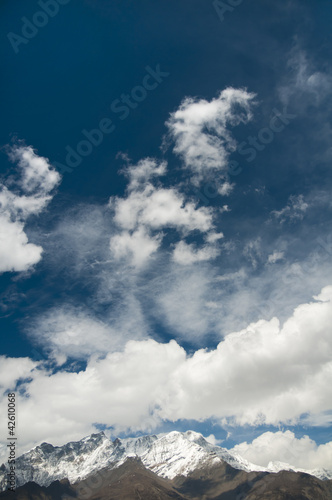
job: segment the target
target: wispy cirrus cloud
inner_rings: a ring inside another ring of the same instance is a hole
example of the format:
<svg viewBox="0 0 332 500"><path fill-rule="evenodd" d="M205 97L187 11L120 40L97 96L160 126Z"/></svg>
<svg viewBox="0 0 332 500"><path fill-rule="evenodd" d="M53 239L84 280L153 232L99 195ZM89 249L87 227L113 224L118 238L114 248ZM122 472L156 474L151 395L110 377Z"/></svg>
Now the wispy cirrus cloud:
<svg viewBox="0 0 332 500"><path fill-rule="evenodd" d="M287 222L293 222L297 220L302 220L306 212L310 205L304 200L304 196L301 194L299 195L292 195L290 196L286 206L280 210L273 210L272 214L281 224Z"/></svg>
<svg viewBox="0 0 332 500"><path fill-rule="evenodd" d="M298 99L301 95L301 101L303 104L303 95L314 101L317 106L331 93L332 75L329 73L321 71L315 68L314 62L310 59L308 55L301 47L299 43L296 43L291 50L287 63L288 73L284 78L284 84L279 87L279 94L281 99L284 104L288 105L291 100Z"/></svg>
<svg viewBox="0 0 332 500"><path fill-rule="evenodd" d="M220 253L220 249L211 242L209 242L205 245L199 248L198 248L193 244L188 244L184 241L179 241L175 246L173 254L173 259L176 263L186 265L190 265L197 262L207 261L213 259Z"/></svg>
<svg viewBox="0 0 332 500"><path fill-rule="evenodd" d="M127 321L120 310L118 318L113 316L103 320L97 318L93 311L87 311L77 306L62 305L54 308L40 315L31 322L26 330L29 339L35 343L38 348L42 348L47 355L47 359L56 361L57 365L62 366L68 359L85 360L93 356L99 357L123 348L130 339L136 339L148 337L147 333L143 335L140 325L139 311L134 304L128 304L126 309ZM134 334L129 320L136 316L136 328Z"/></svg>

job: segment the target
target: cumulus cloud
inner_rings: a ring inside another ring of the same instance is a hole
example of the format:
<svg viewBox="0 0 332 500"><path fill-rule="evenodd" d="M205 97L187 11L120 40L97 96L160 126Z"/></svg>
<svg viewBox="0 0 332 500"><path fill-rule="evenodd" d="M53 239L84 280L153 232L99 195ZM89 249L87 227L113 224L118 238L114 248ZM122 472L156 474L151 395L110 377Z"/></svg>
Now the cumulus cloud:
<svg viewBox="0 0 332 500"><path fill-rule="evenodd" d="M4 212L0 217L0 272L2 273L8 271L25 271L40 261L42 252L43 251L42 247L28 242L28 238L24 230L24 223L17 221L12 222L9 216Z"/></svg>
<svg viewBox="0 0 332 500"><path fill-rule="evenodd" d="M125 168L123 169L123 173L127 176L129 180L128 189L129 191L138 189L143 186L153 178L165 175L167 170L167 162L158 162L151 158L144 158L135 165L130 164Z"/></svg>
<svg viewBox="0 0 332 500"><path fill-rule="evenodd" d="M113 427L116 432L128 429L149 431L163 420L194 419L201 420L213 418L223 422L253 425L263 423L275 425L298 422L303 414L316 415L331 410L332 365L331 361L332 285L323 289L313 302L301 305L295 309L294 314L281 326L276 318L270 321L260 320L241 331L229 334L214 350L199 349L191 357L173 340L166 345L152 340L128 342L123 350L111 353L101 359L93 357L89 360L86 368L78 373L62 371L51 374L43 369L33 371L32 381L26 381L24 385L30 397L19 398L21 437L22 445L42 440L50 440L57 443L79 430L86 432L91 429L93 423L102 423ZM40 416L36 422L36 412Z"/></svg>
<svg viewBox="0 0 332 500"><path fill-rule="evenodd" d="M19 146L13 146L8 153L10 160L17 163L20 173L20 177L14 184L15 191L9 189L4 183L0 183L0 272L13 271L26 271L40 261L43 249L39 246L29 242L25 229L27 219L32 215L39 215L52 198L50 194L60 181L60 176L50 165L47 159L36 155L31 147Z"/></svg>
<svg viewBox="0 0 332 500"><path fill-rule="evenodd" d="M158 419L152 414L161 396L161 388L167 385L169 375L185 360L186 353L174 340L167 344L161 344L151 340L141 342L133 341L128 342L123 352L110 353L103 359L91 359L86 369L77 373L64 371L51 374L44 370L37 370L32 381L26 385L30 397L18 397L18 405L20 413L20 447L27 449L37 441L46 441L54 443L65 443L77 435L81 437L88 432L92 432L94 423L107 423L114 426L117 430L135 427L145 429L153 428ZM5 417L2 413L0 420L1 425L5 425ZM36 413L39 423L37 426ZM6 403L2 400L1 405Z"/></svg>
<svg viewBox="0 0 332 500"><path fill-rule="evenodd" d="M18 380L28 378L32 373L32 372L37 365L37 363L28 358L9 358L5 356L0 356L0 388L4 391L7 389L14 389L16 384Z"/></svg>
<svg viewBox="0 0 332 500"><path fill-rule="evenodd" d="M264 433L252 441L252 443L243 442L235 446L231 451L238 453L252 463L266 467L273 464L269 462L281 462L296 467L294 468L311 470L318 469L328 469L332 461L332 441L325 444L317 445L315 441L311 439L306 435L300 438L296 438L295 434L288 430L287 431L269 432Z"/></svg>
<svg viewBox="0 0 332 500"><path fill-rule="evenodd" d="M332 287L326 287L318 297L317 301L297 307L292 317L287 320L281 328L276 318L268 322L262 320L237 333L228 335L215 351L199 350L180 367L176 375L176 382L169 405L165 405L166 418L207 418L212 415L222 417L235 417L239 424L255 424L261 422L275 424L279 422L296 421L302 413L326 411L330 408L331 356L332 348L330 330L332 315L331 299L332 295Z"/></svg>
<svg viewBox="0 0 332 500"><path fill-rule="evenodd" d="M35 193L35 198L44 198L44 205L50 200L49 194L60 181L60 176L56 170L51 168L48 159L36 155L31 146L27 147L23 146L19 146L9 149L9 155L10 159L17 162L22 172L20 184L25 193Z"/></svg>
<svg viewBox="0 0 332 500"><path fill-rule="evenodd" d="M109 204L114 213L114 221L118 228L118 234L111 237L110 247L114 259L127 258L135 268L143 267L159 249L164 237L162 230L175 229L184 237L191 231L206 233L213 230L213 208L198 207L193 202L186 200L184 195L175 187L163 187L159 179L167 173L167 165L165 161L158 161L153 158L144 158L133 166L126 155L120 155L128 164L122 171L129 180L125 196L111 198ZM172 113L166 124L171 138L175 143L174 152L182 158L185 169L191 172L192 180L196 184L213 173L220 176L219 194L228 195L234 186L227 180L227 163L230 152L236 150L236 143L229 131L229 127L248 122L252 116L251 109L255 95L242 89L227 88L211 101L188 98L183 101L178 110ZM218 254L218 250L210 245L196 249L182 241L178 241L172 258L177 262L188 263L211 259ZM225 206L220 210L225 212L229 208Z"/></svg>
<svg viewBox="0 0 332 500"><path fill-rule="evenodd" d="M211 209L203 207L199 208L191 201L186 201L184 195L174 188L165 188L153 185L150 179L165 173L166 169L165 163L160 163L152 159L144 159L135 166L132 165L125 170L126 174L129 178L129 183L126 196L122 198L118 197L111 197L109 205L114 212L114 220L119 232L110 238L110 249L115 259L128 258L135 267L142 267L159 248L165 235L161 230L176 229L182 236L196 230L205 233L213 229L213 215Z"/></svg>
<svg viewBox="0 0 332 500"><path fill-rule="evenodd" d="M187 98L182 102L180 106L170 117L166 124L169 130L169 134L175 143L174 152L182 158L185 168L191 172L193 182L197 184L203 179L212 174L225 173L229 154L236 148L236 143L227 128L243 123L247 123L252 118L251 107L255 95L240 89L228 88L221 92L217 98L211 100ZM227 195L231 188L227 181L225 185L221 190L221 194Z"/></svg>
<svg viewBox="0 0 332 500"><path fill-rule="evenodd" d="M181 231L187 232L195 230L206 231L212 227L212 219L211 210L204 207L197 209L192 202L185 202L183 195L174 189L156 188L152 185L148 185L141 191L137 191L131 192L127 198L117 198L114 200L115 212L114 220L122 229L133 230L139 225L143 225L153 229L160 229L164 227L175 228Z"/></svg>

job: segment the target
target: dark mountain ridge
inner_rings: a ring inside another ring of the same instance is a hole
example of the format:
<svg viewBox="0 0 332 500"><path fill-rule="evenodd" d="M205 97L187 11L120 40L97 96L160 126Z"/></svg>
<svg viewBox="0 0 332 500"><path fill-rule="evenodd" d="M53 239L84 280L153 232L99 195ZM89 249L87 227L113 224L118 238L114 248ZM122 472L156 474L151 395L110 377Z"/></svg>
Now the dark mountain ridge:
<svg viewBox="0 0 332 500"><path fill-rule="evenodd" d="M105 468L93 473L85 479L72 484L67 480L55 481L48 487L40 486L33 482L29 482L14 492L8 491L0 493L0 500L71 500L75 499L84 500L278 500L332 500L332 480L323 481L308 474L294 472L282 471L277 473L257 472L246 472L232 467L225 462L205 467L198 468L186 476L177 476L172 480L163 478L146 468L138 457L127 458L123 464L116 468Z"/></svg>

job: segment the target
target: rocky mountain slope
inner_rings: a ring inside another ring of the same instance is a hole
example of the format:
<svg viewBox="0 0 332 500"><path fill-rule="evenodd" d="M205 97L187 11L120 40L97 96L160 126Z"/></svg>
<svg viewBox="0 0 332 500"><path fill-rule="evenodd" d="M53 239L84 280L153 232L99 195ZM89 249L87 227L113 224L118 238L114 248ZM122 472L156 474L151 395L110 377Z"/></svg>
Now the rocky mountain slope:
<svg viewBox="0 0 332 500"><path fill-rule="evenodd" d="M208 443L201 434L190 431L183 433L174 431L164 435L155 435L111 441L103 432L89 436L77 442L72 442L60 447L55 447L49 444L44 443L18 458L16 462L16 472L17 486L21 486L29 482L34 482L43 487L47 487L55 481L60 481L67 478L72 485L80 482L98 471L105 469L110 470L116 469L125 463L128 457L140 457L144 467L155 473L161 478L172 480L180 476L188 477L197 470L210 470L226 463L233 469L247 473L256 472L265 473L270 471L275 472L285 469L293 469L286 464L270 464L269 469L257 466L248 462L241 457L223 448ZM6 470L4 465L0 467L0 481L1 491L6 489ZM314 471L310 473L324 479L332 478L332 474L327 471Z"/></svg>
<svg viewBox="0 0 332 500"><path fill-rule="evenodd" d="M162 478L145 467L140 458L128 458L118 468L111 468L107 467L91 474L83 480L71 485L67 480L53 482L49 487L40 486L32 481L17 489L15 493L9 492L0 493L0 500L109 500L246 500L332 500L332 481L322 481L312 476L300 473L288 472L271 473L261 472L246 472L232 467L224 462L197 468L186 476L177 476L173 480Z"/></svg>

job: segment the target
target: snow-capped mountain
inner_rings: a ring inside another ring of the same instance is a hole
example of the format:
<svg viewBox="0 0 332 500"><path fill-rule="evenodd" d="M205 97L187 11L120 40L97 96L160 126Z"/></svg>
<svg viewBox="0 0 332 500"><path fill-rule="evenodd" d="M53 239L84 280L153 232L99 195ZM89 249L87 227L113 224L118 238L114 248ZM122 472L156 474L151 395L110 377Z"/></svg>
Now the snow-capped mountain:
<svg viewBox="0 0 332 500"><path fill-rule="evenodd" d="M319 478L317 479L326 480L332 479L332 470L324 469L326 468L307 470L308 469L297 468L288 464L277 461L269 462L268 466L264 470L275 473L282 471L303 472Z"/></svg>
<svg viewBox="0 0 332 500"><path fill-rule="evenodd" d="M188 431L184 433L174 431L164 435L159 436L157 440L153 442L149 449L144 452L140 457L145 466L162 477L172 479L179 475L187 475L197 468L215 464L223 460L230 464L235 468L250 471L252 470L252 464L234 454L230 454L227 450L218 446L214 446L207 442L201 434L192 431Z"/></svg>
<svg viewBox="0 0 332 500"><path fill-rule="evenodd" d="M16 483L18 487L32 480L42 486L47 486L55 480L66 478L74 482L86 476L93 471L108 465L113 454L114 450L114 444L102 433L97 433L85 438L77 442L72 442L60 447L55 447L45 442L19 457L16 461ZM2 471L0 483L3 490L6 486L6 472Z"/></svg>
<svg viewBox="0 0 332 500"><path fill-rule="evenodd" d="M107 467L112 469L120 466L129 457L139 456L146 467L160 476L170 480L179 475L186 476L196 469L215 465L224 461L236 469L243 470L247 472L256 471L277 472L283 470L299 471L287 464L277 463L272 463L266 468L252 464L235 453L231 453L224 448L208 443L201 434L192 431L182 432L173 431L167 434L145 436L112 441L103 433L93 434L77 442L72 442L60 447L55 447L50 444L44 443L34 448L17 459L16 464L16 472L17 486L33 481L42 486L49 486L53 481L68 478L71 483L75 483L87 477L92 473ZM321 479L332 479L332 473L328 471L304 471ZM6 470L4 464L0 469L0 482L1 490L6 489Z"/></svg>

